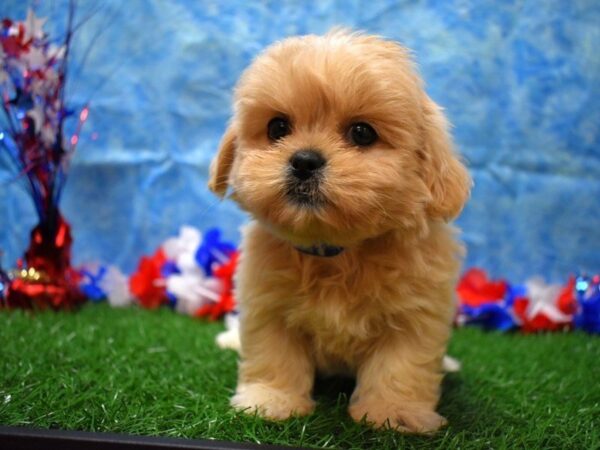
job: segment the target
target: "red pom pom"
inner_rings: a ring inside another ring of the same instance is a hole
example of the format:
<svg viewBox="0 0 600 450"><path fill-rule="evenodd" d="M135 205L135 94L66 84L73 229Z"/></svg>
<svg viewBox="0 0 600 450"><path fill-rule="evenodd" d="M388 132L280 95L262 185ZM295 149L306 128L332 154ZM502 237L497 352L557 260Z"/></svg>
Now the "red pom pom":
<svg viewBox="0 0 600 450"><path fill-rule="evenodd" d="M575 288L576 280L574 276L570 276L568 283L564 287L559 296L557 300L557 306L559 310L564 313L572 315L577 312L578 304L575 295Z"/></svg>
<svg viewBox="0 0 600 450"><path fill-rule="evenodd" d="M551 320L545 313L540 312L531 318L527 318L527 310L530 304L530 300L525 298L520 298L514 301L513 307L515 314L521 319L521 330L526 333L532 333L542 331L554 331L568 327L569 327L569 323L565 322Z"/></svg>
<svg viewBox="0 0 600 450"><path fill-rule="evenodd" d="M153 309L157 308L167 301L165 284L161 273L161 269L167 258L161 248L153 256L149 257L145 256L141 258L137 271L129 279L131 293L135 296L143 307Z"/></svg>
<svg viewBox="0 0 600 450"><path fill-rule="evenodd" d="M494 281L490 280L484 270L477 268L472 268L465 273L458 284L456 290L462 304L472 307L477 307L483 304L504 299L508 286L507 282L503 280Z"/></svg>
<svg viewBox="0 0 600 450"><path fill-rule="evenodd" d="M526 333L530 333L544 331L554 331L572 327L572 315L576 312L577 306L576 300L574 294L575 278L571 277L568 282L554 302L555 307L558 311L550 309L535 311L536 306L533 307L535 313L532 317L528 311L531 307L531 300L526 298L519 298L514 301L513 308L514 312L521 322L521 330ZM561 313L566 316L561 317Z"/></svg>

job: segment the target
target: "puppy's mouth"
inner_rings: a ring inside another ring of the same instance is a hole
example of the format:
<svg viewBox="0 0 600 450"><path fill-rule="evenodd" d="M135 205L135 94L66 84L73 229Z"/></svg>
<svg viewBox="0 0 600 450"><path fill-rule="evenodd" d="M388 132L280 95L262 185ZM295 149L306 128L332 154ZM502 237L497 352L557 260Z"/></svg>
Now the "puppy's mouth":
<svg viewBox="0 0 600 450"><path fill-rule="evenodd" d="M298 206L315 209L321 208L326 204L326 200L320 189L320 180L317 178L313 178L301 181L290 177L287 182L286 189L286 196L290 202Z"/></svg>

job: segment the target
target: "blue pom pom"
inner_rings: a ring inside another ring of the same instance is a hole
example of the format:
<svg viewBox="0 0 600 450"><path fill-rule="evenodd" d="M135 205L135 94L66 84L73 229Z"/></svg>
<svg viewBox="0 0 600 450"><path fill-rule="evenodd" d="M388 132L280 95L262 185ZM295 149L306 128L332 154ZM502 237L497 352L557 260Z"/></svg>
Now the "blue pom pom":
<svg viewBox="0 0 600 450"><path fill-rule="evenodd" d="M576 296L579 306L579 310L575 316L574 321L575 327L586 331L590 333L595 333L600 334L600 276L596 276L592 278L580 276L576 281Z"/></svg>
<svg viewBox="0 0 600 450"><path fill-rule="evenodd" d="M493 329L501 331L507 331L516 327L517 324L510 313L510 306L505 302L494 303L490 302L477 307L471 307L466 305L462 305L461 310L463 314L467 317L467 323L479 325L486 329Z"/></svg>
<svg viewBox="0 0 600 450"><path fill-rule="evenodd" d="M181 272L174 261L167 260L161 267L161 275L165 278L175 274L180 274Z"/></svg>
<svg viewBox="0 0 600 450"><path fill-rule="evenodd" d="M93 302L99 302L107 298L107 294L103 291L99 285L99 283L105 275L107 271L106 266L100 266L97 272L93 273L86 269L81 270L81 275L83 276L83 280L80 284L80 288L86 297Z"/></svg>
<svg viewBox="0 0 600 450"><path fill-rule="evenodd" d="M196 253L195 258L197 263L203 270L206 276L212 276L213 270L214 263L225 263L236 248L231 242L221 241L221 231L217 228L210 228L204 235L203 240Z"/></svg>

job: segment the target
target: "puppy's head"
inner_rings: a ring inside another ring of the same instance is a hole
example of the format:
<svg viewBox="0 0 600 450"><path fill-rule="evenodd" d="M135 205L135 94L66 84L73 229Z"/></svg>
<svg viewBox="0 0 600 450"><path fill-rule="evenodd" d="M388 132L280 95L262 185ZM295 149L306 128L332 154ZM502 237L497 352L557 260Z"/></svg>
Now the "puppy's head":
<svg viewBox="0 0 600 450"><path fill-rule="evenodd" d="M222 197L230 186L234 200L277 234L298 245L321 243L350 245L394 229L425 230L430 220L449 220L459 213L469 194L470 180L466 170L452 150L445 119L439 108L425 93L406 50L400 45L371 36L336 31L327 35L290 38L273 45L257 58L241 77L235 92L235 113L211 168L210 188Z"/></svg>

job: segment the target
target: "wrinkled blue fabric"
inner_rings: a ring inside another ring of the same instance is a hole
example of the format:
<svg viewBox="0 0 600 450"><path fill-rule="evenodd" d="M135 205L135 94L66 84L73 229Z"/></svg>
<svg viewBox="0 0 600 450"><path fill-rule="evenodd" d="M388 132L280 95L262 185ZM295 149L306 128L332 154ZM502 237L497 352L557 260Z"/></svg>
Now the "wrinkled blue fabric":
<svg viewBox="0 0 600 450"><path fill-rule="evenodd" d="M238 227L247 219L232 202L219 203L206 187L208 166L231 112L231 89L245 66L267 45L290 34L321 33L338 24L400 40L413 49L430 95L447 110L458 149L463 153L476 183L471 199L458 221L468 248L467 265L483 266L495 277L500 276L517 282L537 273L552 281L564 281L569 273L581 271L594 272L600 268L600 66L597 47L600 40L600 3L592 0L483 2L458 0L413 2L391 0L300 2L285 0L275 2L155 0L81 2L80 14L99 5L100 9L76 36L75 63L81 59L88 42L94 42L82 70L73 69L69 92L75 107L80 107L91 97L91 112L72 165L62 205L73 231L75 263L101 261L131 271L142 254L151 253L166 237L174 235L183 223L205 229L219 225L226 240L239 240ZM10 266L24 252L35 217L29 196L0 159L0 248L5 249L4 266ZM38 15L49 16L50 30L59 29L65 18L65 1L38 2ZM27 1L3 0L0 6L0 16L24 17Z"/></svg>

